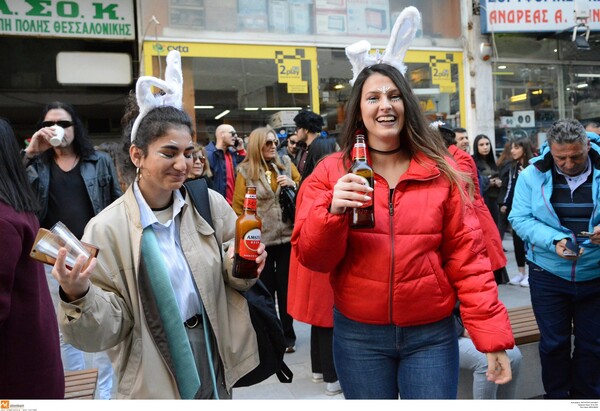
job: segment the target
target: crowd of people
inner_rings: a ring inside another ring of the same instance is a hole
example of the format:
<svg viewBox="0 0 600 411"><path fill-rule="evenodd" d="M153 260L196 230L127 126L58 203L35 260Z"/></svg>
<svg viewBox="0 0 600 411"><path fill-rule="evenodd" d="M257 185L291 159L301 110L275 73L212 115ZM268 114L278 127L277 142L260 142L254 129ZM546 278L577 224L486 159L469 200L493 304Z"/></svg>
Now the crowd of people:
<svg viewBox="0 0 600 411"><path fill-rule="evenodd" d="M311 325L310 352L311 380L325 385L325 393L352 399L456 399L459 369L472 370L474 399L515 398L523 356L515 343L506 307L497 297L500 283L529 287L533 310L540 329L540 357L545 398L600 398L599 332L597 310L600 305L600 215L597 204L600 176L600 137L572 119L557 120L548 130L547 141L536 153L529 139L508 140L506 158L498 165L489 136L478 134L470 146L467 130L429 124L404 72L403 56L419 25L420 14L410 6L397 18L406 35L390 41L392 52L374 58L362 47L349 46L346 51L353 68L352 90L347 103L342 130L337 138L321 136L325 123L320 114L304 109L295 116L295 130L280 144L276 131L267 125L254 128L244 142L232 124L220 124L207 146L196 143L194 125L182 106L181 56L170 51L164 80L141 76L135 91L124 100L123 144L94 148L73 106L57 101L45 106L31 141L20 153L9 121L0 120L0 234L7 251L0 255L0 336L0 357L5 360L0 376L0 398L63 398L64 371L85 368L82 351L91 352L99 372L98 397L125 399L232 399L235 382L257 367L261 359L246 300L242 294L258 280L235 278L232 270L236 219L243 211L247 186L256 187L257 214L263 222L256 269L272 296L281 320L287 355L296 352L295 320ZM67 263L67 248L59 248L54 265L43 265L28 257L39 228L50 229L61 221L77 238L100 249L98 256ZM212 221L207 222L197 210L184 182L196 179L207 181ZM365 136L368 163L374 172L374 185L351 171L356 136ZM501 237L510 226L518 272L509 279ZM375 224L370 228L351 228L349 211L372 206ZM286 219L278 197L285 186L296 193L295 220Z"/></svg>

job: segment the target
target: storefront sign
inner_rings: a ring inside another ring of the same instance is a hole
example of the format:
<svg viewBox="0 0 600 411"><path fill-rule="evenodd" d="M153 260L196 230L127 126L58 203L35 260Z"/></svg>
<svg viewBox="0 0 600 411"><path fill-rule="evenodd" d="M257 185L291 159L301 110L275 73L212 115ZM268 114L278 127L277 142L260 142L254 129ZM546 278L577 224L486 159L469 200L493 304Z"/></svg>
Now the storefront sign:
<svg viewBox="0 0 600 411"><path fill-rule="evenodd" d="M133 0L89 0L67 1L31 0L0 0L0 35L32 36L41 37L61 37L99 39L130 40L135 39Z"/></svg>
<svg viewBox="0 0 600 411"><path fill-rule="evenodd" d="M594 0L570 0L566 1L548 0L482 0L481 19L482 33L512 33L535 32L553 32L565 30L572 30L578 23L576 16L589 16L587 22L591 30L600 30L600 1Z"/></svg>
<svg viewBox="0 0 600 411"><path fill-rule="evenodd" d="M287 92L291 94L304 94L308 93L308 83L302 80L302 66L301 68L302 59L305 57L303 49L296 49L296 53L293 55L287 55L281 51L277 51L275 57L275 61L277 65L278 77L278 83L287 83Z"/></svg>
<svg viewBox="0 0 600 411"><path fill-rule="evenodd" d="M451 64L454 63L452 53L442 59L438 58L434 55L430 57L431 81L433 85L438 85L441 93L452 93L456 92L456 84L452 81L451 70Z"/></svg>
<svg viewBox="0 0 600 411"><path fill-rule="evenodd" d="M522 111L514 111L512 116L504 116L500 117L500 127L505 128L531 128L535 127L535 110L524 110Z"/></svg>

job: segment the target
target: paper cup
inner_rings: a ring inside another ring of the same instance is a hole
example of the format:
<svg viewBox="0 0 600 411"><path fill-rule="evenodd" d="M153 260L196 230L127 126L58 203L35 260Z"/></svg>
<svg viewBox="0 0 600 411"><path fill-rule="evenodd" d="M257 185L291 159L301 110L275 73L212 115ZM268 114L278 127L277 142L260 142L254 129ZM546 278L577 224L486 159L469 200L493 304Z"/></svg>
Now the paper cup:
<svg viewBox="0 0 600 411"><path fill-rule="evenodd" d="M53 130L55 135L54 136L50 138L50 144L55 147L61 146L62 145L64 141L65 129L57 125L55 125L51 127Z"/></svg>

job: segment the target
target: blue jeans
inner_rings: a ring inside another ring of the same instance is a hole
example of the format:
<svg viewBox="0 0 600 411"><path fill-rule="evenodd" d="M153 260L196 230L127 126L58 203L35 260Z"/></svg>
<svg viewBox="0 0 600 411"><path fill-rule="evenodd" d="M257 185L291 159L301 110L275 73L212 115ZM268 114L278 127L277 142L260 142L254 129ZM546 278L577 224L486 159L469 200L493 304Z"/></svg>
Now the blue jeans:
<svg viewBox="0 0 600 411"><path fill-rule="evenodd" d="M539 350L542 369L542 379L547 398L556 399L576 398L581 399L600 399L600 278L591 281L573 282L565 280L529 262L529 280L532 306L540 332ZM574 351L571 346L571 334L574 334Z"/></svg>
<svg viewBox="0 0 600 411"><path fill-rule="evenodd" d="M430 324L408 327L400 327L392 325L376 325L360 323L349 319L334 309L334 361L339 380L346 399L398 399L399 395L403 399L455 399L457 395L459 360L457 339L452 317Z"/></svg>

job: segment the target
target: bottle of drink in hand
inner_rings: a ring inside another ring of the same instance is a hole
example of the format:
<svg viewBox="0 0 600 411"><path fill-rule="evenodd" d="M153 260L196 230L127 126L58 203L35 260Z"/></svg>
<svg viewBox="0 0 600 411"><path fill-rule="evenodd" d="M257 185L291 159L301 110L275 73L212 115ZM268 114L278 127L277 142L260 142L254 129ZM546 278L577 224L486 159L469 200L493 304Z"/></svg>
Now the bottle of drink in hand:
<svg viewBox="0 0 600 411"><path fill-rule="evenodd" d="M258 250L261 240L261 235L262 223L256 214L256 207L257 203L256 194L256 187L247 186L244 202L244 210L243 214L239 216L236 222L235 241L235 249L233 273L233 277L240 278L249 279L258 277L257 269L258 265L255 261L258 255Z"/></svg>
<svg viewBox="0 0 600 411"><path fill-rule="evenodd" d="M350 170L351 172L364 178L364 184L370 187L374 187L374 172L367 162L366 149L366 145L364 135L357 135L353 150L353 163ZM374 212L373 199L363 202L363 206L359 208L349 208L350 218L350 228L373 228L375 224L374 217ZM374 191L366 194L373 198Z"/></svg>

